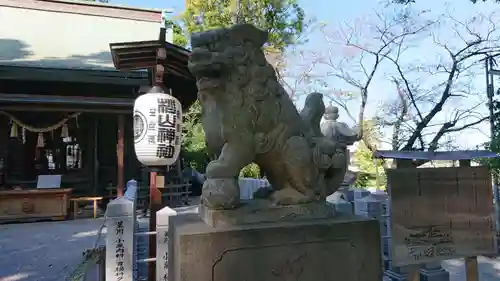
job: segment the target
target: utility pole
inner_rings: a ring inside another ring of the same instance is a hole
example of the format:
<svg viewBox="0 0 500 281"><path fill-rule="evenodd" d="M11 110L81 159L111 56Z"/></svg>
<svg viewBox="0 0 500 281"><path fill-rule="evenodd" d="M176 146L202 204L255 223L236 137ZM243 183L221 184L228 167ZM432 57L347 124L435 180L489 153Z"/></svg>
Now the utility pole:
<svg viewBox="0 0 500 281"><path fill-rule="evenodd" d="M499 56L497 55L493 56L489 55L484 60L485 64L486 84L486 89L487 93L489 114L490 126L490 133L491 143L493 142L495 130L494 122L495 122L493 105L494 87L494 81L495 75L500 76L500 70L494 69L494 57ZM495 172L493 172L493 181L494 187L493 191L494 193L495 207L498 209L500 206L499 180L499 175Z"/></svg>

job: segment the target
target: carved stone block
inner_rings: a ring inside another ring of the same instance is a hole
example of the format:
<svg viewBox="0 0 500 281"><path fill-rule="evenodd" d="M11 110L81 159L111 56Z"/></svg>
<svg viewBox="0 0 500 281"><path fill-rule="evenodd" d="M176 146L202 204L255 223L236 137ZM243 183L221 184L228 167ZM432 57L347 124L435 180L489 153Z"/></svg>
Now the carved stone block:
<svg viewBox="0 0 500 281"><path fill-rule="evenodd" d="M336 280L349 281L378 281L382 280L379 226L377 221L357 217L301 220L269 223L260 223L213 227L208 225L196 213L170 217L169 245L172 261L169 265L169 281L269 281L273 280L324 281Z"/></svg>
<svg viewBox="0 0 500 281"><path fill-rule="evenodd" d="M272 222L297 221L299 220L322 219L334 217L335 211L333 207L324 202L315 202L306 204L288 205L281 206L273 204L270 200L256 199L244 201L239 208L227 210L218 210L209 208L204 205L200 205L199 214L203 221L210 226L215 227L229 225L239 225Z"/></svg>

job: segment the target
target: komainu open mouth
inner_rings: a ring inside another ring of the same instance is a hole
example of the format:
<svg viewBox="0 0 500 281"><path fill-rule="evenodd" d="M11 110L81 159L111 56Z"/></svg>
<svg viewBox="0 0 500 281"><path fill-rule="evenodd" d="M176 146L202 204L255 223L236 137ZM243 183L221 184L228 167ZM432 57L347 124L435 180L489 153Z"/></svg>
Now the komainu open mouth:
<svg viewBox="0 0 500 281"><path fill-rule="evenodd" d="M222 64L213 62L212 60L208 60L198 61L190 60L188 63L188 67L193 75L197 77L220 77L222 73Z"/></svg>
<svg viewBox="0 0 500 281"><path fill-rule="evenodd" d="M220 84L220 80L216 78L210 77L201 77L203 78L199 78L197 82L197 86L199 91L207 90L217 88Z"/></svg>

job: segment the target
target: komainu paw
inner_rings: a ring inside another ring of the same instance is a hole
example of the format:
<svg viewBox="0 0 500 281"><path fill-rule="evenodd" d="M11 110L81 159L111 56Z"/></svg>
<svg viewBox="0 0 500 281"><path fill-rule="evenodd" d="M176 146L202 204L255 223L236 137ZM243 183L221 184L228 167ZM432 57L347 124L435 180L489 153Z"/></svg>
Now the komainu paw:
<svg viewBox="0 0 500 281"><path fill-rule="evenodd" d="M239 204L240 194L237 179L233 178L222 179L218 178L216 179L209 179L205 180L202 191L202 200L205 205L211 208L216 209L229 209L236 208Z"/></svg>

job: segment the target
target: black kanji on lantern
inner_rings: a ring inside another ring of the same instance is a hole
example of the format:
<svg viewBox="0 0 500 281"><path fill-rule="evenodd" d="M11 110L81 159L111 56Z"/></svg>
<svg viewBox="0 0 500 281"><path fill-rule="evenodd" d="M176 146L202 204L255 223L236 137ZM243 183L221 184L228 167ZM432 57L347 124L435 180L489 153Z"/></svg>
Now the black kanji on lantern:
<svg viewBox="0 0 500 281"><path fill-rule="evenodd" d="M176 133L175 129L169 128L159 128L158 131L157 138L157 142L160 143L166 143L171 144L175 139L175 135Z"/></svg>
<svg viewBox="0 0 500 281"><path fill-rule="evenodd" d="M152 131L156 130L156 122L154 120L150 120L148 124L148 125L147 129L150 130L154 130Z"/></svg>
<svg viewBox="0 0 500 281"><path fill-rule="evenodd" d="M156 144L156 140L155 135L148 135L148 144Z"/></svg>
<svg viewBox="0 0 500 281"><path fill-rule="evenodd" d="M154 108L150 108L149 112L149 116L154 117L156 116L156 108L152 107Z"/></svg>
<svg viewBox="0 0 500 281"><path fill-rule="evenodd" d="M158 112L161 113L174 114L177 112L176 103L174 99L157 98L158 106Z"/></svg>
<svg viewBox="0 0 500 281"><path fill-rule="evenodd" d="M176 126L176 119L175 115L167 114L159 114L158 117L158 128L165 127L171 128L175 128Z"/></svg>
<svg viewBox="0 0 500 281"><path fill-rule="evenodd" d="M169 144L161 143L163 144L158 144L158 146L156 152L156 156L159 158L173 158L175 150L175 148L173 145Z"/></svg>

